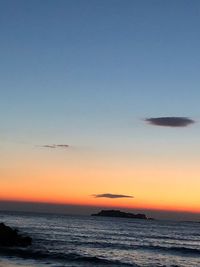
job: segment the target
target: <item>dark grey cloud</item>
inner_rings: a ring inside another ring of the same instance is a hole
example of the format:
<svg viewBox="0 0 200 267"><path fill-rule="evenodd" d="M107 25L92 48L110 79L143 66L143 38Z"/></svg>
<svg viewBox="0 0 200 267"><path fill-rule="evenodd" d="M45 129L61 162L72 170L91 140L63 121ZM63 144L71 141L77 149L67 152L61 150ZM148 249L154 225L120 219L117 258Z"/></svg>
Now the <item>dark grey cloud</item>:
<svg viewBox="0 0 200 267"><path fill-rule="evenodd" d="M69 148L69 145L65 144L54 144L50 145L43 145L40 147L53 149L60 148L65 149Z"/></svg>
<svg viewBox="0 0 200 267"><path fill-rule="evenodd" d="M92 196L96 198L109 198L113 199L120 198L133 198L133 196L118 194L105 193L103 193L105 194L93 194Z"/></svg>
<svg viewBox="0 0 200 267"><path fill-rule="evenodd" d="M195 121L187 117L156 117L152 118L146 118L145 121L152 125L159 126L176 127L186 127L190 125L191 124L195 123Z"/></svg>

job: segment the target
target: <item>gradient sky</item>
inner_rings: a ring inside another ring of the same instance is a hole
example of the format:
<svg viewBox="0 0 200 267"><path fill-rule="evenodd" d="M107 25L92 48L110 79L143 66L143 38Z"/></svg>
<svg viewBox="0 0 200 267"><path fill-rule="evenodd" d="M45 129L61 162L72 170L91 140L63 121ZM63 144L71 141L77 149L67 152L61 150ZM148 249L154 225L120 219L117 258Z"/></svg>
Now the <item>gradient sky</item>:
<svg viewBox="0 0 200 267"><path fill-rule="evenodd" d="M0 7L0 151L0 200L36 201L58 203L172 210L200 212L200 168L199 164L200 154L200 127L199 123L200 77L199 73L200 65L200 0L170 0L166 1L154 0L39 0L0 0ZM144 120L152 117L184 117L193 119L195 123L186 127L166 127L151 125ZM104 193L134 196L134 198L96 198L91 195ZM70 145L65 148L59 145Z"/></svg>

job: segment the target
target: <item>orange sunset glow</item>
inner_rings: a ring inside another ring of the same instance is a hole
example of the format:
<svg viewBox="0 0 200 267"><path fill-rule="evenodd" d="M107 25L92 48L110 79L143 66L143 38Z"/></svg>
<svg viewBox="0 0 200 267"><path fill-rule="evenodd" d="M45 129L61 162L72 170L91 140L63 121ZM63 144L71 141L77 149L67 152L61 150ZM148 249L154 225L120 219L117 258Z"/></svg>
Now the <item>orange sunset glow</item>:
<svg viewBox="0 0 200 267"><path fill-rule="evenodd" d="M103 154L93 153L94 157L92 158L88 155L83 157L82 153L78 152L62 151L50 151L51 155L49 157L49 151L43 150L36 152L34 149L29 157L24 157L22 152L19 158L13 158L14 164L14 168L6 168L1 170L1 174L4 178L1 182L1 200L25 201L64 204L84 205L127 208L132 209L144 209L167 210L196 212L200 212L199 201L198 203L200 182L197 176L198 169L193 162L183 164L179 161L172 161L165 162L162 157L155 162L145 160L129 153L123 161L118 155L109 156L105 159ZM96 198L92 195L110 192L117 194L121 193L132 196L134 198L121 198L117 199L101 198ZM10 165L10 160L6 159L5 165ZM79 161L77 169L77 160ZM23 161L24 166L20 163Z"/></svg>

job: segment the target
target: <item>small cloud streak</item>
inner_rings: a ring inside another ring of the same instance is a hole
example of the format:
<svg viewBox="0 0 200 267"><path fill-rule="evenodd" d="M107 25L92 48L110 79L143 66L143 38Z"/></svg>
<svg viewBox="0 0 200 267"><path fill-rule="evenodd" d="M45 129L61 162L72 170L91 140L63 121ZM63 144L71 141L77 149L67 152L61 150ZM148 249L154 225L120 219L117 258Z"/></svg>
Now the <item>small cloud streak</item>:
<svg viewBox="0 0 200 267"><path fill-rule="evenodd" d="M118 194L105 193L103 194L93 194L92 196L95 198L108 198L112 199L123 198L134 198L133 196Z"/></svg>
<svg viewBox="0 0 200 267"><path fill-rule="evenodd" d="M58 148L69 148L69 145L65 144L59 144L55 146Z"/></svg>
<svg viewBox="0 0 200 267"><path fill-rule="evenodd" d="M58 148L65 149L69 148L69 145L65 144L54 144L50 145L42 145L41 147L45 148L54 149Z"/></svg>
<svg viewBox="0 0 200 267"><path fill-rule="evenodd" d="M152 125L157 126L174 127L186 127L190 125L195 123L195 121L187 117L156 117L154 118L146 118L145 121Z"/></svg>

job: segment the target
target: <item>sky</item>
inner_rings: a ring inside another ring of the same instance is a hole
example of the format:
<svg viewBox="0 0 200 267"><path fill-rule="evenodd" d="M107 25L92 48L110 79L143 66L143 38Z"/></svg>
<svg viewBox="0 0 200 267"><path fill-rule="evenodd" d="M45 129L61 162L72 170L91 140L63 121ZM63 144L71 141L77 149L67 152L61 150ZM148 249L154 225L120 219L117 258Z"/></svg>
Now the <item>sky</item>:
<svg viewBox="0 0 200 267"><path fill-rule="evenodd" d="M199 165L200 153L199 131L200 65L200 33L200 2L196 0L171 0L167 1L153 0L57 0L36 0L32 1L20 0L0 0L0 7L0 153L0 201L36 202L75 205L98 206L134 209L164 210L200 213L199 179L200 169Z"/></svg>

